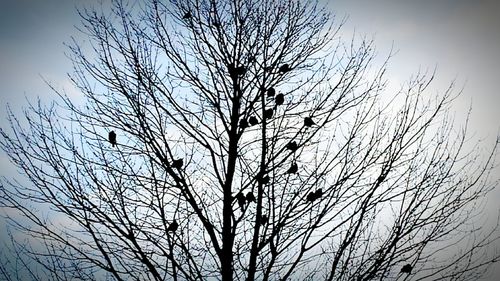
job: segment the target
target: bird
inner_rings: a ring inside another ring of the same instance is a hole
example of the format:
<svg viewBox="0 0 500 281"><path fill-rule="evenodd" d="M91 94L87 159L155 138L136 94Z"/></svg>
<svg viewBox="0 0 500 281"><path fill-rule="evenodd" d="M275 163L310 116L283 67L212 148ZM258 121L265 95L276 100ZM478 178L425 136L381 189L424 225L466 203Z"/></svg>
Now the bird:
<svg viewBox="0 0 500 281"><path fill-rule="evenodd" d="M239 207L243 210L243 209L245 205L246 199L244 194L240 192L236 197L238 202Z"/></svg>
<svg viewBox="0 0 500 281"><path fill-rule="evenodd" d="M240 66L235 69L235 73L237 76L241 76L245 75L247 70L246 69L244 66Z"/></svg>
<svg viewBox="0 0 500 281"><path fill-rule="evenodd" d="M269 87L271 88L267 89L267 96L270 97L271 97L275 96L276 91L273 87Z"/></svg>
<svg viewBox="0 0 500 281"><path fill-rule="evenodd" d="M267 215L261 215L260 219L259 220L260 225L263 225L268 222L268 218Z"/></svg>
<svg viewBox="0 0 500 281"><path fill-rule="evenodd" d="M247 60L249 62L247 63L252 63L256 61L256 60L255 56L251 55L250 55Z"/></svg>
<svg viewBox="0 0 500 281"><path fill-rule="evenodd" d="M114 148L117 143L116 137L116 133L114 131L110 131L108 135L108 139L112 146L113 146Z"/></svg>
<svg viewBox="0 0 500 281"><path fill-rule="evenodd" d="M271 119L273 115L274 111L272 108L268 108L270 109L266 109L264 112L264 117L267 119Z"/></svg>
<svg viewBox="0 0 500 281"><path fill-rule="evenodd" d="M321 188L317 190L316 189L315 195L315 199L318 199L322 197L323 193L322 189Z"/></svg>
<svg viewBox="0 0 500 281"><path fill-rule="evenodd" d="M278 93L280 94L277 94L275 98L275 102L276 106L282 105L284 102L284 95L282 93Z"/></svg>
<svg viewBox="0 0 500 281"><path fill-rule="evenodd" d="M168 232L175 232L178 228L179 226L176 220L174 219L172 223L168 226L167 231Z"/></svg>
<svg viewBox="0 0 500 281"><path fill-rule="evenodd" d="M256 200L255 196L254 196L253 192L249 191L246 195L246 200L249 202L255 202Z"/></svg>
<svg viewBox="0 0 500 281"><path fill-rule="evenodd" d="M285 147L285 148L294 152L295 151L298 149L298 146L296 142L294 141L292 141L288 143Z"/></svg>
<svg viewBox="0 0 500 281"><path fill-rule="evenodd" d="M412 270L412 266L411 264L407 264L405 265L401 268L401 272L404 273L410 274Z"/></svg>
<svg viewBox="0 0 500 281"><path fill-rule="evenodd" d="M314 192L310 192L307 196L306 199L307 201L312 202L315 200L315 194Z"/></svg>
<svg viewBox="0 0 500 281"><path fill-rule="evenodd" d="M171 164L171 167L174 168L180 169L183 165L183 158L178 158L180 159L173 160Z"/></svg>
<svg viewBox="0 0 500 281"><path fill-rule="evenodd" d="M314 125L315 125L315 123L312 119L311 117L305 117L304 120L304 126L306 127L310 127Z"/></svg>
<svg viewBox="0 0 500 281"><path fill-rule="evenodd" d="M264 185L269 183L270 179L271 178L267 175L265 176L263 176L258 178L258 182Z"/></svg>
<svg viewBox="0 0 500 281"><path fill-rule="evenodd" d="M247 120L245 119L241 119L239 123L240 128L243 129L247 128L248 126L249 125Z"/></svg>
<svg viewBox="0 0 500 281"><path fill-rule="evenodd" d="M306 200L310 202L312 202L322 197L323 193L322 189L321 188L315 191L316 192L311 192L307 195Z"/></svg>
<svg viewBox="0 0 500 281"><path fill-rule="evenodd" d="M257 125L259 122L257 118L255 116L251 116L249 119L249 124L252 126Z"/></svg>
<svg viewBox="0 0 500 281"><path fill-rule="evenodd" d="M190 19L192 16L191 11L190 13L189 11L185 13L182 19Z"/></svg>
<svg viewBox="0 0 500 281"><path fill-rule="evenodd" d="M242 76L246 74L246 68L243 66L239 66L235 68L233 64L229 64L231 65L228 65L228 69L230 76L234 79L235 79L239 76Z"/></svg>
<svg viewBox="0 0 500 281"><path fill-rule="evenodd" d="M294 162L287 171L286 173L289 174L293 174L297 173L298 169L298 166L296 162Z"/></svg>
<svg viewBox="0 0 500 281"><path fill-rule="evenodd" d="M285 73L291 70L290 66L287 64L283 64L283 65L279 67L279 72L284 73Z"/></svg>

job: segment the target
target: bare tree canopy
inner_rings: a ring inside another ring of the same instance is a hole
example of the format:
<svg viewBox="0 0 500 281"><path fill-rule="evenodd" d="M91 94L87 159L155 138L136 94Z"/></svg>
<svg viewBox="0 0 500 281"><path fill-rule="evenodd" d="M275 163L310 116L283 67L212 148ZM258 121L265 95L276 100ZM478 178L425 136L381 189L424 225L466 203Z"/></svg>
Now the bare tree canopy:
<svg viewBox="0 0 500 281"><path fill-rule="evenodd" d="M70 79L86 99L83 105L53 88L61 98L51 106L33 104L26 110L25 121L10 113L11 129L1 129L0 145L31 184L27 185L7 179L0 190L1 206L17 211L11 222L44 245L43 250L32 248L27 253L54 280L84 279L148 280L475 280L499 255L491 246L499 234L472 224L480 212L481 199L495 186L489 175L497 146L483 159L477 150L466 150L466 126L457 128L447 112L458 91L452 85L443 93L428 100L426 93L434 74L418 74L396 93L387 93L385 73L388 60L377 66L372 42L365 40L342 40L339 32L343 24L315 0L224 0L152 1L141 7L116 1L111 12L82 11L83 28L91 43L87 49L75 40L69 47L74 66ZM14 279L8 262L0 264L0 273L7 279ZM57 216L47 218L35 206L48 206ZM32 270L31 279L45 279ZM22 216L29 224L17 223L17 216Z"/></svg>

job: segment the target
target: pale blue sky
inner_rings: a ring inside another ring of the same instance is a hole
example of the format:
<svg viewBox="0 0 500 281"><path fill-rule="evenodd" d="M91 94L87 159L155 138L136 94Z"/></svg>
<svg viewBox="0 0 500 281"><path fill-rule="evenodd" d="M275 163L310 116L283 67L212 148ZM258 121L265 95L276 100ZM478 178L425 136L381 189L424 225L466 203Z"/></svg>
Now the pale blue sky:
<svg viewBox="0 0 500 281"><path fill-rule="evenodd" d="M485 143L491 145L499 129L500 112L497 108L500 103L500 95L497 84L500 76L500 5L494 0L334 0L328 2L339 17L348 15L349 19L344 30L349 35L355 29L357 34L362 35L374 36L378 52L382 55L386 55L393 44L398 53L390 65L389 76L395 88L413 73L421 69L432 69L437 66L438 75L434 90L443 90L452 78L457 78L458 84L465 84L464 92L457 102L456 109L457 116L463 115L468 103L472 101L473 109L470 130L474 138L485 138ZM79 34L73 26L79 24L79 19L74 7L92 1L64 0L0 0L0 125L5 126L5 104L10 103L16 110L25 104L25 96L32 101L37 95L48 101L56 97L41 80L39 74L54 82L56 86L62 87L70 94L75 93L65 76L66 72L71 71L71 64L64 54L66 50L62 42L70 40L70 36ZM0 172L3 176L11 171L4 155L0 153ZM491 198L490 212L498 211L499 190Z"/></svg>

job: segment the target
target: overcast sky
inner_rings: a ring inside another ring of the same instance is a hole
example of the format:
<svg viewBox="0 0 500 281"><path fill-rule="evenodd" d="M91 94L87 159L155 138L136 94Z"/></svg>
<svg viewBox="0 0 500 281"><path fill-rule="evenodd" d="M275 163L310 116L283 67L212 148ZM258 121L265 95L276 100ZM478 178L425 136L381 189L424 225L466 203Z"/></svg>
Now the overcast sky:
<svg viewBox="0 0 500 281"><path fill-rule="evenodd" d="M458 85L465 85L464 92L456 104L457 116L464 116L468 103L472 102L473 109L470 131L475 139L484 138L486 144L492 144L499 129L500 112L497 108L500 104L500 96L498 84L500 77L500 4L493 0L335 0L328 3L340 18L347 15L349 18L344 31L351 32L356 30L356 34L374 36L378 52L382 55L386 55L393 45L398 52L393 59L389 69L389 76L393 85L399 85L420 69L433 69L437 67L437 82L432 90L443 90L452 79L457 78ZM66 50L62 42L69 41L71 36L79 36L73 25L79 25L79 19L74 7L91 1L64 0L0 0L0 126L5 127L5 106L8 102L17 110L26 103L25 97L32 101L37 95L48 101L56 97L41 80L40 74L71 93L72 89L64 74L71 70L71 64L64 54ZM498 191L491 196L490 210L492 215L497 211L500 192ZM3 176L10 171L3 153L0 157L0 172Z"/></svg>

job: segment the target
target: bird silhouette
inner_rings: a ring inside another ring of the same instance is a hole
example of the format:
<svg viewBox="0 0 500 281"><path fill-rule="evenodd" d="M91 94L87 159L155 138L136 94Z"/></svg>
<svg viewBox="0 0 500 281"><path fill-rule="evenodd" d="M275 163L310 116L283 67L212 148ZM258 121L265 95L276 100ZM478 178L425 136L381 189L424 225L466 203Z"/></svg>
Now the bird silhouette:
<svg viewBox="0 0 500 281"><path fill-rule="evenodd" d="M296 162L294 162L294 164L293 162L289 168L286 173L289 174L293 174L297 173L298 169L298 166Z"/></svg>
<svg viewBox="0 0 500 281"><path fill-rule="evenodd" d="M192 18L192 16L191 11L190 13L189 11L185 13L182 19L188 19Z"/></svg>
<svg viewBox="0 0 500 281"><path fill-rule="evenodd" d="M173 160L171 166L173 168L180 169L183 165L183 158L178 158L180 159Z"/></svg>
<svg viewBox="0 0 500 281"><path fill-rule="evenodd" d="M113 146L114 148L117 143L116 137L116 133L114 131L110 131L108 135L108 139L112 146Z"/></svg>
<svg viewBox="0 0 500 281"><path fill-rule="evenodd" d="M243 129L247 128L248 126L249 125L247 120L245 119L241 119L239 123L240 128Z"/></svg>
<svg viewBox="0 0 500 281"><path fill-rule="evenodd" d="M284 102L284 95L281 93L280 93L276 95L275 100L275 105L278 106L283 104Z"/></svg>
<svg viewBox="0 0 500 281"><path fill-rule="evenodd" d="M270 177L267 175L263 176L258 178L258 182L264 185L269 183L270 181Z"/></svg>
<svg viewBox="0 0 500 281"><path fill-rule="evenodd" d="M312 119L311 117L305 117L304 120L304 126L306 127L310 127L314 125L315 125L315 123Z"/></svg>
<svg viewBox="0 0 500 281"><path fill-rule="evenodd" d="M168 226L167 231L168 232L175 232L178 228L179 226L176 220L174 219L172 223Z"/></svg>
<svg viewBox="0 0 500 281"><path fill-rule="evenodd" d="M267 215L261 215L260 219L259 220L260 225L263 225L267 223L268 222L268 218Z"/></svg>
<svg viewBox="0 0 500 281"><path fill-rule="evenodd" d="M322 197L323 193L322 189L321 188L315 191L316 192L311 192L307 195L306 200L310 202L312 202Z"/></svg>
<svg viewBox="0 0 500 281"><path fill-rule="evenodd" d="M288 143L285 147L285 148L294 152L298 149L298 146L296 142L294 141L292 141Z"/></svg>
<svg viewBox="0 0 500 281"><path fill-rule="evenodd" d="M321 188L317 190L316 189L315 195L315 199L318 199L322 197L323 193L322 189Z"/></svg>
<svg viewBox="0 0 500 281"><path fill-rule="evenodd" d="M401 268L401 272L404 273L410 274L412 270L412 268L413 268L411 264L407 264L405 265Z"/></svg>
<svg viewBox="0 0 500 281"><path fill-rule="evenodd" d="M310 192L307 196L306 199L307 201L312 202L315 200L315 194L314 192Z"/></svg>
<svg viewBox="0 0 500 281"><path fill-rule="evenodd" d="M285 64L279 67L279 72L284 73L289 72L291 69L288 64Z"/></svg>
<svg viewBox="0 0 500 281"><path fill-rule="evenodd" d="M271 119L273 116L274 110L271 108L267 109L264 112L264 117L267 119Z"/></svg>
<svg viewBox="0 0 500 281"><path fill-rule="evenodd" d="M248 121L251 126L257 125L259 123L258 119L254 116L252 116L248 119L250 120Z"/></svg>
<svg viewBox="0 0 500 281"><path fill-rule="evenodd" d="M244 66L233 67L235 66L233 64L229 64L231 65L228 65L228 71L230 75L233 79L236 79L237 77L245 75L247 70L246 69Z"/></svg>
<svg viewBox="0 0 500 281"><path fill-rule="evenodd" d="M244 194L240 192L239 194L238 192L237 198L236 196L238 203L239 207L243 210L243 209L245 205L246 199Z"/></svg>
<svg viewBox="0 0 500 281"><path fill-rule="evenodd" d="M276 91L275 88L271 87L268 89L267 90L267 95L268 97L272 97L275 96Z"/></svg>
<svg viewBox="0 0 500 281"><path fill-rule="evenodd" d="M246 69L244 66L240 66L235 69L235 73L237 76L241 76L245 75L247 70Z"/></svg>
<svg viewBox="0 0 500 281"><path fill-rule="evenodd" d="M254 195L250 190L246 195L246 200L249 202L255 202L256 200L256 199Z"/></svg>

